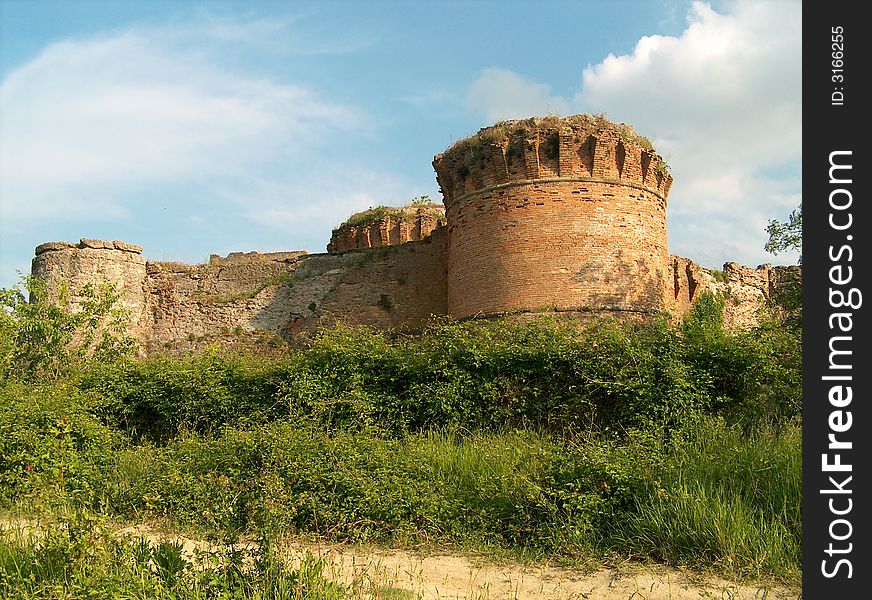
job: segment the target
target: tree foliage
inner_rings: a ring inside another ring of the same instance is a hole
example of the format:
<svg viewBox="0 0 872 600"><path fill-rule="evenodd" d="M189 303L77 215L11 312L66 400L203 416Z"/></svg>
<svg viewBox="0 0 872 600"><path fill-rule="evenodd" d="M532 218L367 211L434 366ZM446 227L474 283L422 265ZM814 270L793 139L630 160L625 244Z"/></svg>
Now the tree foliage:
<svg viewBox="0 0 872 600"><path fill-rule="evenodd" d="M768 252L777 255L781 252L785 252L793 250L800 252L799 264L802 262L801 254L802 246L802 208L801 206L791 212L786 222L782 222L777 220L770 220L765 231L769 234L769 239L763 248Z"/></svg>
<svg viewBox="0 0 872 600"><path fill-rule="evenodd" d="M126 333L127 315L120 303L120 294L109 282L99 286L88 284L79 291L76 303L72 302L69 290L64 285L59 289L57 301L48 302L48 292L44 282L36 278L22 276L22 282L9 289L0 289L0 381L11 379L33 380L58 377L75 364L90 356L99 360L113 359L133 354L136 344Z"/></svg>

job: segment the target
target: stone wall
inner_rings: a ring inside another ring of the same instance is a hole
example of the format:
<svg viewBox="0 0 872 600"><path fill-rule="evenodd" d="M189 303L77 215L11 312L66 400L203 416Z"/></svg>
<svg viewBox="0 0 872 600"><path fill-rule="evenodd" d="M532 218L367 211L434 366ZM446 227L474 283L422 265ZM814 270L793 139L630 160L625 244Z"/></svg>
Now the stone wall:
<svg viewBox="0 0 872 600"><path fill-rule="evenodd" d="M797 266L774 266L766 264L753 268L740 265L734 262L725 263L722 271L714 271L700 267L688 258L672 256L674 295L669 311L679 318L692 308L693 303L705 292L710 292L725 299L724 316L724 326L730 330L741 330L750 328L759 323L760 310L766 307L779 288L787 282L797 281L801 279L801 268Z"/></svg>
<svg viewBox="0 0 872 600"><path fill-rule="evenodd" d="M663 311L680 318L706 290L726 297L725 324L734 330L755 324L759 310L783 281L799 277L797 268L761 266L754 269L727 262L722 272L706 270L685 258L667 255L666 204L672 178L649 142L628 127L587 115L502 122L485 129L436 156L433 162L446 205L418 204L397 208L378 207L355 215L334 231L326 254L293 252L212 254L208 263L195 265L144 260L139 245L83 239L77 244L54 242L37 247L32 272L47 282L50 298L57 298L63 286L74 292L85 284L107 281L121 288L123 304L131 314L131 332L148 351L184 348L197 350L217 339L237 337L294 340L303 334L340 321L389 329L418 330L436 316L467 318L511 314L520 319L546 310L584 323L607 315L635 321Z"/></svg>
<svg viewBox="0 0 872 600"><path fill-rule="evenodd" d="M646 313L667 308L669 274L666 233L666 198L672 181L661 158L630 127L615 125L601 119L583 116L509 121L485 129L434 158L434 165L446 204L448 248L448 306L451 316L460 317L548 307L567 309Z"/></svg>
<svg viewBox="0 0 872 600"><path fill-rule="evenodd" d="M383 328L418 329L425 326L434 315L441 316L448 314L446 286L446 244L441 229L437 229L425 240L371 250L347 253L341 256L346 265L337 283L323 299L319 309L318 327L339 320L347 323L372 325ZM330 256L321 256L312 262L313 266L337 259Z"/></svg>
<svg viewBox="0 0 872 600"><path fill-rule="evenodd" d="M266 330L290 341L305 333L338 322L370 325L375 327L412 329L423 327L433 314L443 315L446 311L443 243L436 239L365 251L325 254L283 253L279 255L238 255L232 260L213 257L208 265L180 265L148 262L147 288L151 295L149 306L154 317L154 325L149 341L151 345L166 346L179 339L208 337L218 333L244 333Z"/></svg>

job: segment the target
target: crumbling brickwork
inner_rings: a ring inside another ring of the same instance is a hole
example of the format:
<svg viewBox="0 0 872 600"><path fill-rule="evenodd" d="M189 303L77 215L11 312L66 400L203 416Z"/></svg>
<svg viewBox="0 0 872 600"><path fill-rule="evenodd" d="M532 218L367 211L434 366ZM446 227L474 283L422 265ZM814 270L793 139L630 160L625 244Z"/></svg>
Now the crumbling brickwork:
<svg viewBox="0 0 872 600"><path fill-rule="evenodd" d="M348 221L332 232L331 240L327 247L328 252L343 252L351 250L376 248L423 240L432 234L444 221L445 206L429 203L388 209L374 209L353 215Z"/></svg>
<svg viewBox="0 0 872 600"><path fill-rule="evenodd" d="M797 266L773 266L769 264L760 265L755 268L747 267L734 262L726 262L720 272L702 268L687 258L672 256L672 261L674 288L674 299L669 311L678 318L692 308L694 302L704 293L709 292L724 299L724 324L727 329L734 330L748 329L759 322L761 310L765 309L781 286L801 279L801 269Z"/></svg>
<svg viewBox="0 0 872 600"><path fill-rule="evenodd" d="M107 281L121 289L123 305L131 314L130 333L140 341L146 353L180 347L197 350L223 338L265 331L289 341L314 330L334 323L364 324L387 329L421 329L436 315L447 314L443 241L437 229L427 240L369 250L310 255L305 252L261 253L234 253L227 257L212 256L208 265L145 261L138 246L86 239L77 244L56 242L40 245L33 263L33 274L47 281L51 299L57 299L61 286L78 291L86 284Z"/></svg>

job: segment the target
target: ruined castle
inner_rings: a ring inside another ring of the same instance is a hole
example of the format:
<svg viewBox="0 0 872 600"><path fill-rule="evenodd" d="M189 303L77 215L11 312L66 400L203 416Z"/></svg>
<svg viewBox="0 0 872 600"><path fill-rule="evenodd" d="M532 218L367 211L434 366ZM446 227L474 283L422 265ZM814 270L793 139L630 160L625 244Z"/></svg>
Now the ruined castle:
<svg viewBox="0 0 872 600"><path fill-rule="evenodd" d="M725 317L729 326L745 326L791 268L765 265L753 269L727 262L723 272L711 272L684 258L668 255L665 211L672 179L666 165L649 141L631 128L588 115L503 121L453 145L433 161L445 205L421 203L402 208L379 207L353 216L334 231L326 252L232 253L226 257L212 255L208 263L195 265L145 260L141 247L122 242L81 239L80 243L50 242L37 246L32 271L55 295L62 284L74 291L86 284L106 280L118 286L131 319L130 331L148 351L261 332L291 340L301 334L339 321L392 329L419 330L438 315L457 319L551 312L586 320L607 315L636 319L663 312L681 316L705 290L729 294Z"/></svg>

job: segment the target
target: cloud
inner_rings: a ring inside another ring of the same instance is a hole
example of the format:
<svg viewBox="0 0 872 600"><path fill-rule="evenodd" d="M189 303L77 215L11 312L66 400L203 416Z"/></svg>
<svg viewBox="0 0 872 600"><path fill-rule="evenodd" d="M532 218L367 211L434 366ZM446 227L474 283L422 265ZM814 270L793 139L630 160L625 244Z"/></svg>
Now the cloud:
<svg viewBox="0 0 872 600"><path fill-rule="evenodd" d="M640 133L651 138L659 152L666 157L676 181L670 193L669 222L670 250L715 266L729 259L754 264L774 259L763 251L766 221L771 218L783 218L800 202L801 118L801 4L795 1L739 1L728 3L726 13L718 13L705 3L693 2L688 13L686 30L678 37L653 35L641 38L630 55L606 56L600 63L583 68L580 88L573 98L553 97L547 86L525 80L511 71L492 69L483 71L469 89L473 107L490 120L547 113L550 107L563 107L551 112L605 112L611 120L632 123ZM780 255L777 260L795 260L795 255Z"/></svg>
<svg viewBox="0 0 872 600"><path fill-rule="evenodd" d="M314 166L303 176L280 181L265 179L249 182L244 189L233 190L226 187L217 194L225 203L237 206L241 215L268 230L280 230L293 239L310 243L315 248L319 247L312 242L313 234L324 247L332 227L337 226L352 214L386 203L398 204L407 202L416 195L417 189L401 179L355 167L348 167L340 177L327 166ZM258 198L257 204L249 202L252 195Z"/></svg>
<svg viewBox="0 0 872 600"><path fill-rule="evenodd" d="M213 48L192 50L178 25L168 30L131 30L108 36L58 42L47 47L40 55L11 72L0 84L0 208L4 222L72 218L119 218L127 214L126 198L130 191L178 181L207 181L215 177L244 179L281 157L286 161L320 142L330 130L361 132L365 121L355 108L323 98L318 92L301 85L254 76L224 60L227 39L239 44L243 35L267 32L265 25L232 28L226 22L220 28L195 28L190 35L198 40L213 33Z"/></svg>
<svg viewBox="0 0 872 600"><path fill-rule="evenodd" d="M482 112L488 121L494 121L517 118L522 118L542 114L565 114L571 104L565 99L552 94L549 86L528 81L510 70L498 68L489 68L482 71L469 89L467 96L467 105L474 111Z"/></svg>

